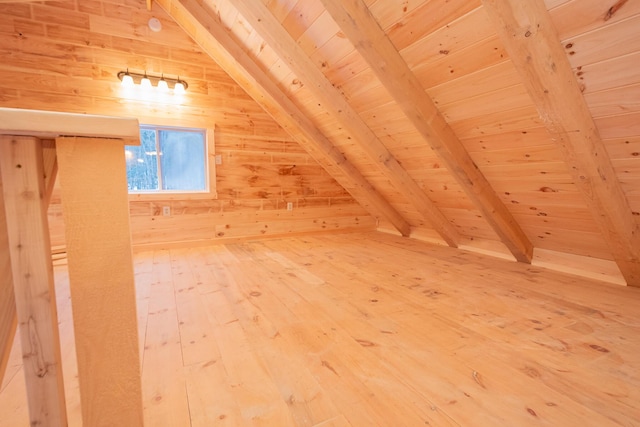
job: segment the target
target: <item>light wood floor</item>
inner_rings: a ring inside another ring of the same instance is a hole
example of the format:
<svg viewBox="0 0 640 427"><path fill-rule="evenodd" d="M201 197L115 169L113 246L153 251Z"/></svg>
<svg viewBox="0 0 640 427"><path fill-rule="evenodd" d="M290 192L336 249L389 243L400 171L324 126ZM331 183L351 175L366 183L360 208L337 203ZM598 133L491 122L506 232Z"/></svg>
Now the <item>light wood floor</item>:
<svg viewBox="0 0 640 427"><path fill-rule="evenodd" d="M640 426L640 290L600 284L536 268L377 233L293 238L140 254L135 259L141 337L145 415L147 426L454 426ZM56 276L71 427L81 425L65 268L56 268ZM28 426L19 353L15 352L0 395L0 426Z"/></svg>

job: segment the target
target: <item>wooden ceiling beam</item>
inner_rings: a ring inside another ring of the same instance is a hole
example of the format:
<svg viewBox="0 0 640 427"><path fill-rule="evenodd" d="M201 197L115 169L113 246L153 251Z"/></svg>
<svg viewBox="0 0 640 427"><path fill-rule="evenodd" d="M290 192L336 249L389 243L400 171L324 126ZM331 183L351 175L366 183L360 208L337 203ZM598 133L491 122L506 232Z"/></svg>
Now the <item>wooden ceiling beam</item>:
<svg viewBox="0 0 640 427"><path fill-rule="evenodd" d="M315 97L320 99L324 110L339 123L348 133L352 135L357 146L362 149L392 185L432 226L449 246L457 247L460 237L455 227L434 204L419 185L402 166L348 102L343 95L325 76L262 2L251 0L237 0L232 3L257 33L293 71Z"/></svg>
<svg viewBox="0 0 640 427"><path fill-rule="evenodd" d="M518 261L530 263L532 259L533 246L515 219L505 206L470 156L465 148L416 77L386 34L371 14L364 2L360 0L320 0L344 33L350 40L420 133L444 162L449 170L501 239Z"/></svg>
<svg viewBox="0 0 640 427"><path fill-rule="evenodd" d="M547 10L542 0L482 0L484 8L493 21L496 29L539 112L561 151L576 184L583 194L585 200L610 248L612 254L628 285L640 287L640 224L632 212L572 69Z"/></svg>
<svg viewBox="0 0 640 427"><path fill-rule="evenodd" d="M408 236L411 231L410 225L402 216L345 157L333 144L277 86L232 38L216 16L199 2L194 0L155 0L210 57L215 61L263 108L322 165L329 171L339 171L340 175L331 174L374 217L382 217L389 221L403 236Z"/></svg>

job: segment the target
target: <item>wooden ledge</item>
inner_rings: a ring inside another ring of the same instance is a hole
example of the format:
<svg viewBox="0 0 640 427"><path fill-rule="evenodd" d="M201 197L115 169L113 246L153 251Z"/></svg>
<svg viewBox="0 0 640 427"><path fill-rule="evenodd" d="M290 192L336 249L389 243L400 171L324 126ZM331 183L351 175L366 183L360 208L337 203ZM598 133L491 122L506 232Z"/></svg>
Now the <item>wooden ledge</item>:
<svg viewBox="0 0 640 427"><path fill-rule="evenodd" d="M83 114L7 108L0 108L0 134L11 135L22 135L35 136L41 138L54 138L62 136L91 137L121 139L139 141L139 123L137 118L128 118Z"/></svg>

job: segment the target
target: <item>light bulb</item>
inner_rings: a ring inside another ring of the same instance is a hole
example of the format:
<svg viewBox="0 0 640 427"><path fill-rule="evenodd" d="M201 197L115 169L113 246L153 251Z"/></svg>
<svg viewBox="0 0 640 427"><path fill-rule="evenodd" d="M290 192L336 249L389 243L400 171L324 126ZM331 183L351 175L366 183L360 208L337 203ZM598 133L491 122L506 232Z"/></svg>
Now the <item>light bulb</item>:
<svg viewBox="0 0 640 427"><path fill-rule="evenodd" d="M178 80L175 85L174 88L174 92L177 94L181 95L185 93L185 87L183 83L179 80Z"/></svg>
<svg viewBox="0 0 640 427"><path fill-rule="evenodd" d="M152 85L150 79L145 75L141 80L141 87L146 90L151 89Z"/></svg>
<svg viewBox="0 0 640 427"><path fill-rule="evenodd" d="M121 84L123 87L130 88L134 86L134 81L132 76L127 72L127 73L123 75Z"/></svg>
<svg viewBox="0 0 640 427"><path fill-rule="evenodd" d="M160 91L164 92L168 91L168 86L167 81L163 78L162 78L158 81L158 85L157 86Z"/></svg>

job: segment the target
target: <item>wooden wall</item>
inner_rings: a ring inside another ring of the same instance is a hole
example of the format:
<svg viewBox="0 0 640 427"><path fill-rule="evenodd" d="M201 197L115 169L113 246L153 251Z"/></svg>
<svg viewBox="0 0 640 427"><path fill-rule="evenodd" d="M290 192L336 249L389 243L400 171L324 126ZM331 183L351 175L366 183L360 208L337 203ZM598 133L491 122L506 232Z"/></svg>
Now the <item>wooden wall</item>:
<svg viewBox="0 0 640 427"><path fill-rule="evenodd" d="M372 229L376 222L238 86L156 5L149 13L143 0L78 1L0 4L0 106L7 107L138 117L141 123L208 128L214 137L215 153L221 156L222 164L216 166L218 198L174 197L164 199L132 198L130 205L134 245L143 246L179 242L242 238L328 230ZM151 103L124 99L117 72L128 68L133 71L179 76L189 82L189 88L182 105ZM53 196L50 212L53 245L62 244L63 238L59 194ZM153 33L146 24L151 17L159 18L163 26L162 32ZM162 206L171 206L171 217L162 216ZM287 211L287 202L293 203L293 211Z"/></svg>

